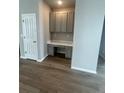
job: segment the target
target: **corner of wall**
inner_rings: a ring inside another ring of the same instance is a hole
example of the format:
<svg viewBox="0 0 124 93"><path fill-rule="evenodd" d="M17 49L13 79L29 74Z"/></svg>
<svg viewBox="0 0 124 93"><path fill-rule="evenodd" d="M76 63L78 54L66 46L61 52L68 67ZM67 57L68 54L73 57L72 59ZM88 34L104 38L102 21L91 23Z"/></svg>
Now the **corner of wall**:
<svg viewBox="0 0 124 93"><path fill-rule="evenodd" d="M43 60L49 55L47 55L42 58L37 60L37 62L43 62Z"/></svg>
<svg viewBox="0 0 124 93"><path fill-rule="evenodd" d="M91 71L93 70L86 69L75 67L72 66L71 69L77 70L89 73L96 74L98 73L95 71Z"/></svg>

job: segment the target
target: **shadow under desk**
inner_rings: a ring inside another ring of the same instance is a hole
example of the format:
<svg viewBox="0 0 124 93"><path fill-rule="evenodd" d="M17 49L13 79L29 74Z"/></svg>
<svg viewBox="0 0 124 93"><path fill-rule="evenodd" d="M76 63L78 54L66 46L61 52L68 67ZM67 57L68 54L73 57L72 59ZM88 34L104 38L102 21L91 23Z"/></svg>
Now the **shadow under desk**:
<svg viewBox="0 0 124 93"><path fill-rule="evenodd" d="M47 49L48 55L61 57L64 58L71 58L72 56L72 51L73 43L70 41L48 41L47 44Z"/></svg>

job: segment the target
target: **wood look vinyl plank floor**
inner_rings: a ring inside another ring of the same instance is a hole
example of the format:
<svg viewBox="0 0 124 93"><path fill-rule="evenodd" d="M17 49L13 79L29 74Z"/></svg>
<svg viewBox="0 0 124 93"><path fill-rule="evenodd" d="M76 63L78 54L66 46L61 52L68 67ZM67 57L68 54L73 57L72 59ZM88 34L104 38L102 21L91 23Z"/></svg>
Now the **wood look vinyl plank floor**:
<svg viewBox="0 0 124 93"><path fill-rule="evenodd" d="M70 69L71 65L71 61L68 59L61 58L48 56L44 61L40 63L32 60L20 59L19 77L19 92L22 93L105 93L105 86L104 65L104 61L103 63L101 59L99 59L98 67L98 72L96 75L94 74L84 72ZM100 64L101 62L102 64L102 65Z"/></svg>

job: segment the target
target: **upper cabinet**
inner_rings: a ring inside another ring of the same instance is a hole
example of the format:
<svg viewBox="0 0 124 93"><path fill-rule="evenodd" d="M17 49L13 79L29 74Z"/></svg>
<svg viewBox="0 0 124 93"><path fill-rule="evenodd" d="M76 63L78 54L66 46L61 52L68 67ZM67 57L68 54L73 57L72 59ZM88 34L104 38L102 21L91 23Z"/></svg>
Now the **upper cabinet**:
<svg viewBox="0 0 124 93"><path fill-rule="evenodd" d="M49 23L50 27L50 32L55 32L55 24L56 26L55 22L56 18L56 13L52 12L50 14L50 25Z"/></svg>
<svg viewBox="0 0 124 93"><path fill-rule="evenodd" d="M74 28L74 12L68 12L67 15L67 32L73 32Z"/></svg>
<svg viewBox="0 0 124 93"><path fill-rule="evenodd" d="M52 12L50 15L50 31L53 32L73 32L74 22L74 12Z"/></svg>
<svg viewBox="0 0 124 93"><path fill-rule="evenodd" d="M66 32L67 28L66 30L67 26L67 13L58 13L56 14L61 16L60 21L61 27L60 28L60 32Z"/></svg>

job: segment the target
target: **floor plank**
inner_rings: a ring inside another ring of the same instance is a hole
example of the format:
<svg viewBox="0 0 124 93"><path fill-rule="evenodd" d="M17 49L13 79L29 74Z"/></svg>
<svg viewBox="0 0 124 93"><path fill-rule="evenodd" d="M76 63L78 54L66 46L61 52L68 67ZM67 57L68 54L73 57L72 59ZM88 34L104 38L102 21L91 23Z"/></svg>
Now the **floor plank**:
<svg viewBox="0 0 124 93"><path fill-rule="evenodd" d="M19 74L20 80L20 93L104 93L105 80L104 75L104 62L101 61L103 60L99 60L98 69L98 73L97 75L89 73L79 71L70 69L71 63L72 62L68 59L61 58L48 56L44 61L40 63L32 60L28 60L20 59L20 70L19 68L20 76ZM102 63L102 65L99 64Z"/></svg>

